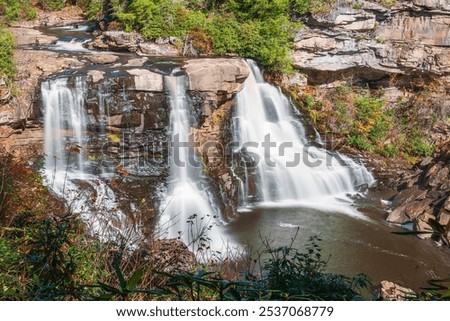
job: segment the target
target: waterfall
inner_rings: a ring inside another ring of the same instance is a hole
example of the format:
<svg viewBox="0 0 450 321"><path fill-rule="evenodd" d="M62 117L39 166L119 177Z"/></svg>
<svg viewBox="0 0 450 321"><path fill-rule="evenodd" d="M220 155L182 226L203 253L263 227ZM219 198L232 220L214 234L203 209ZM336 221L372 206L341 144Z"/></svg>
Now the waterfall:
<svg viewBox="0 0 450 321"><path fill-rule="evenodd" d="M41 88L44 111L44 149L45 155L44 172L45 182L56 195L65 200L71 212L79 215L90 227L93 233L106 240L126 240L130 246L139 241L141 237L138 227L128 221L127 216L117 207L117 200L113 190L89 169L89 163L87 156L88 133L87 132L88 118L85 107L86 83L85 77L74 77L74 83L70 82L68 78L51 79L42 83Z"/></svg>
<svg viewBox="0 0 450 321"><path fill-rule="evenodd" d="M255 205L279 206L285 204L298 204L305 205L313 203L320 206L332 204L337 198L343 198L348 194L355 193L358 187L362 185L370 185L373 181L373 177L364 166L338 153L328 151L308 142L304 128L300 121L293 116L290 103L278 88L264 82L262 74L254 61L248 61L251 72L243 90L237 95L236 113L233 119L234 138L238 145L234 152L247 162L244 167L245 174L241 176L241 193L245 199L240 202L244 208Z"/></svg>
<svg viewBox="0 0 450 321"><path fill-rule="evenodd" d="M194 148L190 144L190 114L188 102L186 95L186 76L165 76L165 83L168 93L171 110L170 117L170 138L171 146L169 150L170 172L168 191L161 205L161 215L158 230L162 237L169 238L179 238L192 249L196 252L206 249L220 250L224 244L219 228L218 209L213 207L214 203L208 191L208 184L202 180L202 163L195 154Z"/></svg>
<svg viewBox="0 0 450 321"><path fill-rule="evenodd" d="M58 194L64 194L64 181L66 169L75 170L78 172L81 178L85 175L82 158L83 151L80 147L83 145L86 129L86 114L84 108L84 93L86 89L84 79L77 77L73 88L69 88L68 82L68 78L61 78L44 82L41 89L43 100L45 116L44 123L45 130L44 151L47 156L45 160L45 169L51 177L51 183L54 188L58 190Z"/></svg>

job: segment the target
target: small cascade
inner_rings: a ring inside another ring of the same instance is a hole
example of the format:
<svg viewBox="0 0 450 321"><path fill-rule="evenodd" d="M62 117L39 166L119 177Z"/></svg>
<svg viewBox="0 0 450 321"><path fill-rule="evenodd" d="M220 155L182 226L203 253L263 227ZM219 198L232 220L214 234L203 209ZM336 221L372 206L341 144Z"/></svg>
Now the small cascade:
<svg viewBox="0 0 450 321"><path fill-rule="evenodd" d="M51 50L59 51L74 52L89 52L91 51L83 46L92 39L92 35L88 31L93 27L89 25L76 25L74 26L68 26L52 28L49 29L49 32L53 34L59 38L55 44L50 47Z"/></svg>
<svg viewBox="0 0 450 321"><path fill-rule="evenodd" d="M179 238L192 249L196 251L206 248L216 250L222 249L224 242L219 232L218 213L218 209L213 207L213 202L209 193L207 184L202 179L202 163L195 154L194 149L189 145L190 121L190 114L188 102L186 95L186 76L165 76L165 85L168 91L171 109L170 118L170 141L172 146L169 150L170 172L168 191L161 205L161 216L158 229L163 238Z"/></svg>
<svg viewBox="0 0 450 321"><path fill-rule="evenodd" d="M74 77L74 83L67 78L52 79L42 83L41 88L44 110L44 128L45 132L44 145L45 158L44 175L46 179L46 183L53 191L57 195L66 201L72 213L79 214L90 226L91 230L102 239L113 240L126 240L130 247L141 238L139 228L132 225L128 220L126 216L118 207L116 196L113 191L107 184L92 173L87 156L88 132L87 134L88 118L85 108L86 82L85 77Z"/></svg>
<svg viewBox="0 0 450 321"><path fill-rule="evenodd" d="M360 186L369 185L373 182L373 177L364 166L338 153L328 151L308 142L304 128L300 121L293 116L290 103L279 89L265 82L262 75L255 62L248 61L251 72L243 90L237 95L236 115L233 119L234 138L239 147L235 151L245 162L244 175L240 175L241 179L241 194L244 198L241 203L244 208L250 206L278 206L298 204L305 207L309 204L329 205L339 198L345 199L347 194L355 193Z"/></svg>

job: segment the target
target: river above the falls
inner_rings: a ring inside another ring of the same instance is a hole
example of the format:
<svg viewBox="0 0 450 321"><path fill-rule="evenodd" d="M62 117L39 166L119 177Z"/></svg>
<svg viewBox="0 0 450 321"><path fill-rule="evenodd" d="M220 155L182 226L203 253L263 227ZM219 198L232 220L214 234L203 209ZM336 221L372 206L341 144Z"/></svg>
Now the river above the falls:
<svg viewBox="0 0 450 321"><path fill-rule="evenodd" d="M259 249L264 239L270 240L272 248L292 244L301 250L312 236L319 236L322 240L319 244L323 250L325 259L329 257L327 271L351 276L364 272L376 283L382 280L388 280L415 289L425 285L427 280L437 277L448 277L450 262L449 250L437 247L432 241L423 241L414 236L401 236L390 233L398 228L383 221L383 209L379 201L374 214L369 215L356 210L356 207L369 208L374 206L360 199L355 206L345 199L341 209L323 208L317 202L309 206L293 205L288 203L272 206L286 195L289 189L281 195L270 195L266 198L275 201L264 206L248 206L220 229L233 243L245 247L251 244L253 249ZM63 51L67 56L73 49L73 55L88 53L95 55L95 51L84 49L82 43L90 38L85 33L85 26L79 26L75 31L69 27L57 29L57 35L62 39L54 46L49 46L46 50ZM167 75L170 70L181 64L182 58L150 58L139 68L150 70L161 75ZM115 179L134 183L136 190L145 190L149 184L144 176L125 167L121 167L120 172L126 170L126 177L120 177ZM124 90L113 93L99 87L97 97L107 96L106 110L101 117L111 117L107 104L109 98L111 106L118 103L113 97L123 94ZM100 166L99 153L92 153L78 163L87 164L86 168ZM117 203L129 202L129 210L123 212L128 215L135 207L140 208L139 201L147 196L142 197L132 204L128 199L117 197ZM120 144L114 141L122 134L103 133L103 139L112 144ZM106 71L106 78L113 67L109 65L90 66L89 69ZM97 100L86 89L80 90L80 95L86 94L85 98L76 97L87 102ZM119 74L135 66L115 66L113 73ZM66 166L62 163L63 191L66 187ZM129 107L138 98L127 98L127 107L134 112L135 106ZM80 133L81 137L73 142L78 143L85 140L84 133ZM148 97L157 95L151 92L142 99L147 102ZM61 121L61 132L67 125L67 121ZM69 176L76 182L76 170ZM53 165L49 163L49 176L54 170ZM116 189L107 189L108 193L118 193ZM125 81L120 83L125 89L127 85ZM70 92L74 91L74 86L70 83ZM128 59L132 54L122 54ZM301 180L302 173L298 173L298 180ZM97 179L110 183L99 176ZM92 118L91 114L87 113L85 117ZM158 127L158 136L163 132ZM318 178L312 173L311 178ZM116 204L116 197L111 198ZM160 96L164 96L162 88ZM323 203L329 202L324 198ZM63 156L58 157L63 160Z"/></svg>

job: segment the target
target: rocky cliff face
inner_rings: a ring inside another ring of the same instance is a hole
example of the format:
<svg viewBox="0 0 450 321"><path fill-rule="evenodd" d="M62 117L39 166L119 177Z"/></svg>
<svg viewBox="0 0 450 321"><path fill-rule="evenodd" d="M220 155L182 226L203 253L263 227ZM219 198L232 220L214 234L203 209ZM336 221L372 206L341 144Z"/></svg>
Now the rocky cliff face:
<svg viewBox="0 0 450 321"><path fill-rule="evenodd" d="M441 75L446 75L450 72L449 57L450 52L448 47L450 43L448 26L450 18L448 5L444 5L438 1L397 1L396 6L390 9L368 1L359 1L354 3L341 2L327 15L323 17L311 17L307 23L310 29L300 31L297 37L296 45L296 52L294 56L295 66L309 74L312 82L323 82L325 78L329 80L336 79L338 73L346 77L354 76L366 80L377 81L388 75L422 75L427 73Z"/></svg>
<svg viewBox="0 0 450 321"><path fill-rule="evenodd" d="M308 74L310 83L322 83L351 77L355 80L378 82L395 75L408 81L409 77L437 75L442 77L445 82L449 82L450 64L450 32L448 27L450 23L450 7L446 1L416 0L414 1L397 1L395 7L387 8L373 2L365 1L346 2L338 1L334 8L326 16L311 16L306 23L308 27L298 33L295 45L294 61L295 67Z"/></svg>

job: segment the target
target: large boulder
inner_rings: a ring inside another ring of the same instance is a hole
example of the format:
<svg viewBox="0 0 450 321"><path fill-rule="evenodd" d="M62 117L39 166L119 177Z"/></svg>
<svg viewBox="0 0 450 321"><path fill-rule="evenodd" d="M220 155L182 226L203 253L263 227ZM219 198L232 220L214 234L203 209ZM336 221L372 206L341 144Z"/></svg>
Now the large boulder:
<svg viewBox="0 0 450 321"><path fill-rule="evenodd" d="M189 80L189 90L203 92L225 92L228 94L236 93L242 90L245 81L249 75L249 70L247 64L241 59L228 59L222 58L216 59L207 58L203 59L192 59L187 61L183 68L188 76Z"/></svg>
<svg viewBox="0 0 450 321"><path fill-rule="evenodd" d="M96 64L111 64L115 63L119 61L119 57L115 55L109 54L95 54L93 55L87 56L87 58L91 63Z"/></svg>
<svg viewBox="0 0 450 321"><path fill-rule="evenodd" d="M388 301L401 301L406 298L415 296L415 292L413 290L401 286L392 282L384 280L379 284L377 291L377 298Z"/></svg>
<svg viewBox="0 0 450 321"><path fill-rule="evenodd" d="M134 87L133 89L138 91L163 92L164 90L163 76L159 74L150 71L146 69L137 68L126 71L133 76L134 80Z"/></svg>

